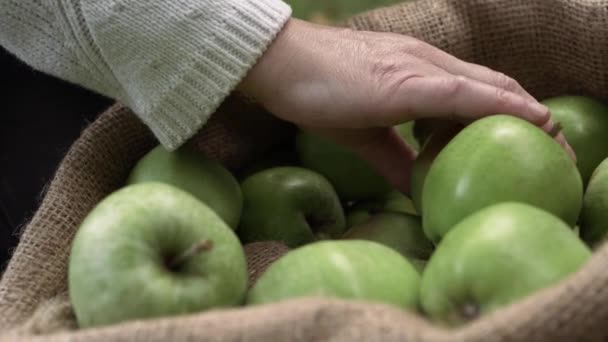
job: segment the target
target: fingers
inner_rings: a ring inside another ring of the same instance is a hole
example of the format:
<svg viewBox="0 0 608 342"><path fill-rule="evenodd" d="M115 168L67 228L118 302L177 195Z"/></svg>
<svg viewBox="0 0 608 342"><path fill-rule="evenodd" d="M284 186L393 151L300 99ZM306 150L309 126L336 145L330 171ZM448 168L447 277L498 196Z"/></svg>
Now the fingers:
<svg viewBox="0 0 608 342"><path fill-rule="evenodd" d="M420 44L423 51L419 53L427 57L430 62L436 65L452 75L457 76L461 75L511 92L521 96L531 101L536 101L516 80L500 72L495 71L487 67L463 61L445 52L426 43Z"/></svg>
<svg viewBox="0 0 608 342"><path fill-rule="evenodd" d="M396 96L392 99L395 110L390 112L397 117L389 119L398 121L400 115L398 108L416 113L416 118L423 118L430 117L454 119L466 122L494 114L509 114L521 118L539 126L544 125L551 118L547 107L515 93L472 79L463 76L433 77L413 78L403 83L401 93L405 96Z"/></svg>
<svg viewBox="0 0 608 342"><path fill-rule="evenodd" d="M381 175L393 186L405 194L409 194L410 182L410 170L416 157L416 152L408 146L393 128L356 129L352 130L308 128L316 133L326 137L352 150L361 158L365 160Z"/></svg>
<svg viewBox="0 0 608 342"><path fill-rule="evenodd" d="M393 129L381 129L380 133L374 136L370 139L365 139L359 144L352 146L354 150L361 158L365 160L381 175L392 185L404 194L409 194L410 188L410 171L416 156L416 154Z"/></svg>
<svg viewBox="0 0 608 342"><path fill-rule="evenodd" d="M571 146L569 145L562 132L559 132L554 138L566 151L575 162L577 161L577 158L575 153ZM550 120L541 127L544 131L549 133L553 130L554 126L554 121Z"/></svg>
<svg viewBox="0 0 608 342"><path fill-rule="evenodd" d="M462 75L496 87L501 88L519 95L531 101L537 102L537 100L533 97L514 79L500 72L498 72L486 67L470 63L463 62L453 57L456 61L447 65L445 70L455 75Z"/></svg>

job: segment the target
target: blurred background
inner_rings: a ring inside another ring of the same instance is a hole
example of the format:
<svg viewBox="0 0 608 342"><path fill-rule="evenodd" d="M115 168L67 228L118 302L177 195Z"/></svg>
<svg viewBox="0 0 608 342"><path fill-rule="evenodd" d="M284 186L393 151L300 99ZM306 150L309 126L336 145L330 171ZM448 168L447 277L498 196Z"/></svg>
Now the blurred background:
<svg viewBox="0 0 608 342"><path fill-rule="evenodd" d="M0 48L0 78L3 82L0 95L0 273L4 269L12 248L16 246L19 230L31 217L40 203L45 185L50 181L59 163L73 142L84 128L100 113L110 105L112 101L76 86L32 70ZM401 0L286 0L293 7L294 17L311 21L330 24L366 10L399 2Z"/></svg>
<svg viewBox="0 0 608 342"><path fill-rule="evenodd" d="M290 4L292 8L294 17L320 23L329 23L336 22L370 9L402 2L404 0L287 0L286 2Z"/></svg>

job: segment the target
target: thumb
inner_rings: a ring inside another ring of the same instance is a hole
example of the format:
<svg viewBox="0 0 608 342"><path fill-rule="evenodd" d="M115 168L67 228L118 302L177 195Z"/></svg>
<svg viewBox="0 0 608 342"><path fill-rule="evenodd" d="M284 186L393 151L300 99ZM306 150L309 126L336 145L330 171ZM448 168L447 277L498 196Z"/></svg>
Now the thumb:
<svg viewBox="0 0 608 342"><path fill-rule="evenodd" d="M361 158L365 160L381 175L393 186L403 193L409 196L411 168L416 157L416 152L410 147L405 142L393 128L390 127L386 128L356 129L315 129L316 133L326 137L348 148Z"/></svg>

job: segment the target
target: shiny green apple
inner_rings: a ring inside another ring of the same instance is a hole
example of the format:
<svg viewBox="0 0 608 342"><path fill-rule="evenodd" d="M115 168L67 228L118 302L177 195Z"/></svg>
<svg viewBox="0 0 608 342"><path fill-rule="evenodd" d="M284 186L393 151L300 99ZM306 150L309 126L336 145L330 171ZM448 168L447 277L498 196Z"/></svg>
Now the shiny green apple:
<svg viewBox="0 0 608 342"><path fill-rule="evenodd" d="M591 251L562 220L547 212L526 204L507 202L487 207L459 222L445 237L438 246L427 265L423 274L421 286L421 303L424 311L431 319L451 325L459 325L512 303L541 289L557 283L579 269L591 257Z"/></svg>
<svg viewBox="0 0 608 342"><path fill-rule="evenodd" d="M608 235L608 158L597 167L590 180L584 198L583 207L581 215L580 229L581 237L592 246L596 246L600 242L604 241Z"/></svg>
<svg viewBox="0 0 608 342"><path fill-rule="evenodd" d="M550 110L554 121L560 123L562 128L562 132L575 152L577 157L577 166L581 174L583 180L583 184L586 185L591 175L597 166L606 158L608 158L608 106L597 100L589 97L581 96L559 96L542 101Z"/></svg>
<svg viewBox="0 0 608 342"><path fill-rule="evenodd" d="M278 167L261 171L246 178L241 185L244 198L244 206L240 225L237 231L241 239L244 243L270 240L283 242L290 247L295 247L321 239L336 238L342 235L346 229L344 214L340 201L333 187L325 177L313 171L298 167Z"/></svg>
<svg viewBox="0 0 608 342"><path fill-rule="evenodd" d="M421 221L419 217L401 213L388 211L378 213L372 216L367 220L357 225L350 228L341 239L350 239L375 241L393 249L408 259L417 270L421 272L434 249L434 245L427 239L423 231Z"/></svg>
<svg viewBox="0 0 608 342"><path fill-rule="evenodd" d="M145 155L136 165L129 176L126 184L135 184L149 182L160 182L172 185L190 193L214 210L232 229L236 228L239 222L241 213L243 200L239 184L232 174L218 162L208 159L192 148L186 146L172 152L158 146Z"/></svg>
<svg viewBox="0 0 608 342"><path fill-rule="evenodd" d="M247 287L247 265L243 249L236 235L218 215L207 206L188 193L172 186L160 183L147 182L126 187L111 194L100 202L86 217L75 236L70 254L68 274L69 294L79 326L83 328L113 324L125 321L191 313L213 308L240 305L244 299Z"/></svg>
<svg viewBox="0 0 608 342"><path fill-rule="evenodd" d="M420 276L411 264L402 256L390 248L375 242L360 240L325 241L318 242L292 250L272 264L258 280L247 296L247 304L251 305L271 303L299 297L328 297L379 302L389 304L408 309L415 310L418 304Z"/></svg>
<svg viewBox="0 0 608 342"><path fill-rule="evenodd" d="M572 227L576 224L582 205L583 188L581 178L575 164L564 149L547 134L539 128L521 119L506 115L494 115L474 122L462 130L439 154L431 166L424 184L422 201L424 231L430 239L437 242L454 226L464 218L485 207L502 202L510 201L527 203L545 210L559 217Z"/></svg>
<svg viewBox="0 0 608 342"><path fill-rule="evenodd" d="M417 157L412 168L410 180L410 192L415 209L418 213L422 213L422 198L424 182L434 160L444 147L461 131L463 127L457 123L452 125L444 125L437 127L434 131L430 133L421 151Z"/></svg>

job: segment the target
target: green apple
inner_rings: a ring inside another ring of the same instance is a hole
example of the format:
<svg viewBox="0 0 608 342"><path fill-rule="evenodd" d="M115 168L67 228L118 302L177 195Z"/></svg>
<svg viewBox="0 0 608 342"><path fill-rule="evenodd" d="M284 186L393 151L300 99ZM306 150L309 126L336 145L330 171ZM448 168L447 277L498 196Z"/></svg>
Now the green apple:
<svg viewBox="0 0 608 342"><path fill-rule="evenodd" d="M384 206L381 208L385 210L397 212L414 215L418 215L417 211L415 210L414 205L411 199L398 190L394 189L383 196L383 200Z"/></svg>
<svg viewBox="0 0 608 342"><path fill-rule="evenodd" d="M242 188L244 199L243 213L238 233L244 243L270 240L283 242L290 247L294 247L321 239L336 238L342 235L345 229L345 222L343 210L337 194L327 179L314 171L297 167L279 167L265 170L252 175L243 181Z"/></svg>
<svg viewBox="0 0 608 342"><path fill-rule="evenodd" d="M239 184L230 172L217 162L206 158L200 153L189 147L185 146L172 153L161 146L158 146L145 155L136 165L129 176L126 184L134 184L148 182L160 182L172 185L190 193L214 210L231 228L236 228L239 222L241 213L243 200Z"/></svg>
<svg viewBox="0 0 608 342"><path fill-rule="evenodd" d="M434 249L434 245L428 240L424 234L420 218L412 215L394 212L381 212L373 216L364 222L351 228L344 234L343 239L368 240L380 243L395 250L408 259L417 270L421 272L426 262L430 257Z"/></svg>
<svg viewBox="0 0 608 342"><path fill-rule="evenodd" d="M434 160L441 151L450 141L452 139L461 131L463 127L457 123L452 125L446 125L438 126L428 137L421 151L417 157L412 168L410 180L410 192L415 209L418 213L422 213L422 196L424 183L429 170Z"/></svg>
<svg viewBox="0 0 608 342"><path fill-rule="evenodd" d="M370 219L373 215L378 212L374 211L373 212L366 208L360 208L354 207L348 211L345 216L346 226L348 228L356 226L361 224L365 222Z"/></svg>
<svg viewBox="0 0 608 342"><path fill-rule="evenodd" d="M581 96L561 96L542 101L551 111L553 120L560 123L562 127L562 132L575 152L577 157L577 166L581 174L584 186L588 183L590 176L601 161L608 157L608 106L592 98Z"/></svg>
<svg viewBox="0 0 608 342"><path fill-rule="evenodd" d="M451 230L440 243L426 266L421 283L421 306L430 318L452 325L462 324L520 299L536 291L554 284L558 282L577 270L590 258L591 251L562 220L549 213L526 204L511 202L506 202L485 208L464 219Z"/></svg>
<svg viewBox="0 0 608 342"><path fill-rule="evenodd" d="M416 151L420 150L420 144L414 136L413 128L414 126L414 121L410 121L399 125L395 126L395 128L398 133L403 139L406 143Z"/></svg>
<svg viewBox="0 0 608 342"><path fill-rule="evenodd" d="M386 211L417 215L417 213L413 205L412 200L396 189L387 193L381 198L377 200L360 201L351 206L347 209L346 222L347 227L351 227L359 224L365 221L375 214Z"/></svg>
<svg viewBox="0 0 608 342"><path fill-rule="evenodd" d="M437 242L456 224L469 215L489 205L509 201L527 203L545 210L561 218L571 226L575 226L582 204L583 189L581 178L575 164L564 149L547 134L537 127L521 119L506 115L494 115L474 122L462 130L439 154L431 166L424 184L422 201L424 231L430 239Z"/></svg>
<svg viewBox="0 0 608 342"><path fill-rule="evenodd" d="M247 296L247 304L253 305L276 302L292 298L317 296L381 302L413 310L417 308L419 293L420 276L411 264L403 257L392 249L372 241L356 240L342 241L323 241L298 248L289 252L270 266L249 292Z"/></svg>
<svg viewBox="0 0 608 342"><path fill-rule="evenodd" d="M175 187L161 183L150 182L125 187L111 194L100 202L88 215L82 223L74 239L69 260L68 278L70 299L79 324L82 328L112 324L128 320L150 318L190 313L216 307L236 306L243 302L247 288L247 265L243 249L236 235L214 211L191 195Z"/></svg>
<svg viewBox="0 0 608 342"><path fill-rule="evenodd" d="M388 182L373 169L368 163L357 156L350 150L326 139L310 133L300 131L296 137L296 146L302 165L323 175L332 183L338 194L345 201L379 198L392 189Z"/></svg>
<svg viewBox="0 0 608 342"><path fill-rule="evenodd" d="M598 243L605 240L608 234L608 159L605 159L596 169L591 178L584 197L583 207L581 215L580 229L581 237L593 247Z"/></svg>

